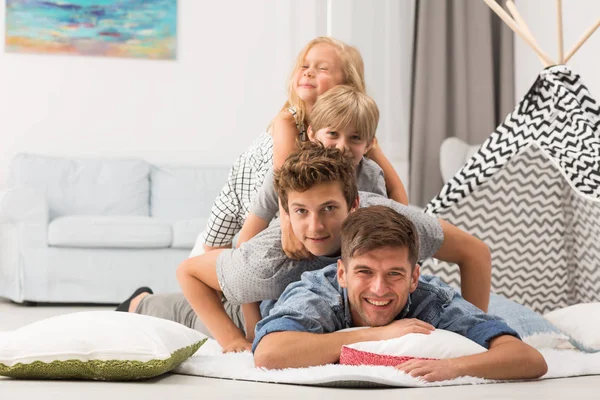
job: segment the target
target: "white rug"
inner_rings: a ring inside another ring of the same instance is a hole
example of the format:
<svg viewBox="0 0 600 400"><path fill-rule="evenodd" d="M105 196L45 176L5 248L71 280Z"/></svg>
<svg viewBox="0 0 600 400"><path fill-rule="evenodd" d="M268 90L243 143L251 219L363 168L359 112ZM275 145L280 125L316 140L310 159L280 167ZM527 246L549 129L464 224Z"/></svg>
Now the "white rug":
<svg viewBox="0 0 600 400"><path fill-rule="evenodd" d="M219 345L213 339L209 339L199 350L196 354L173 371L180 374L240 380L292 384L343 387L379 387L383 386L404 387L417 387L494 383L498 381L469 377L463 377L452 380L432 383L428 383L410 376L391 367L330 365L306 368L294 368L279 370L268 370L255 368L251 352L223 354ZM548 365L548 373L540 379L600 374L600 353L584 353L572 350L553 350L545 349L541 351Z"/></svg>

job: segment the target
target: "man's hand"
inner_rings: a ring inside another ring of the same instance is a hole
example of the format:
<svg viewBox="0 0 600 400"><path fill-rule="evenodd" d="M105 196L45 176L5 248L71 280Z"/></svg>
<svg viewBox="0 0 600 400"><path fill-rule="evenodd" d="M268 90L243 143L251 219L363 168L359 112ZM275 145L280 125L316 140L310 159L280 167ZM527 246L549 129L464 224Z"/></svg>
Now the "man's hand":
<svg viewBox="0 0 600 400"><path fill-rule="evenodd" d="M312 258L313 256L305 247L303 244L295 235L292 228L289 216L284 213L280 213L281 217L281 234L282 248L288 258L296 260L303 260Z"/></svg>
<svg viewBox="0 0 600 400"><path fill-rule="evenodd" d="M236 352L251 351L252 349L252 344L245 338L240 338L230 342L223 346L222 351L224 353Z"/></svg>
<svg viewBox="0 0 600 400"><path fill-rule="evenodd" d="M424 360L412 359L401 364L395 367L397 369L404 372L413 377L422 379L428 382L433 382L437 381L450 380L462 376L456 364L453 359L435 360Z"/></svg>
<svg viewBox="0 0 600 400"><path fill-rule="evenodd" d="M429 334L435 329L433 325L414 318L404 319L396 320L387 325L375 328L374 328L376 336L373 340L385 340L397 338L412 333Z"/></svg>

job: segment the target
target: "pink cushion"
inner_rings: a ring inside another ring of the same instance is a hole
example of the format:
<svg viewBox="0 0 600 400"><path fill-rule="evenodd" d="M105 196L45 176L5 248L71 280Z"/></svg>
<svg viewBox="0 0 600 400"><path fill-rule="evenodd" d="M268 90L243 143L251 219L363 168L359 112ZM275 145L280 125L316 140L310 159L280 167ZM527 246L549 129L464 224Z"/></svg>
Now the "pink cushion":
<svg viewBox="0 0 600 400"><path fill-rule="evenodd" d="M425 358L405 356L382 355L355 349L347 346L343 346L342 349L339 363L343 365L362 365L385 366L396 366L413 359L428 360L436 360L432 358Z"/></svg>
<svg viewBox="0 0 600 400"><path fill-rule="evenodd" d="M412 359L435 360L453 358L481 353L487 351L484 347L465 337L453 332L441 329L436 329L429 334L410 333L396 338L386 340L359 342L343 346L341 351L340 364L351 365L365 365L396 366ZM365 329L373 329L371 328L350 328L346 330Z"/></svg>

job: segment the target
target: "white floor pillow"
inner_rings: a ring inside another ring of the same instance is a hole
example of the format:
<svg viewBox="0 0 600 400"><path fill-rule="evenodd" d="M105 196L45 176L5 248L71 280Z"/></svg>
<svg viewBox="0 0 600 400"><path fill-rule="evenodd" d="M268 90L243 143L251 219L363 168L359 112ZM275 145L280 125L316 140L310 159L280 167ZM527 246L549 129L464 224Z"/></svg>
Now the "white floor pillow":
<svg viewBox="0 0 600 400"><path fill-rule="evenodd" d="M487 351L487 349L473 341L456 333L441 329L437 329L428 334L421 334L411 333L398 338L386 340L362 342L356 343L342 347L340 359L340 364L347 365L377 365L396 366L410 359L446 359L472 355Z"/></svg>
<svg viewBox="0 0 600 400"><path fill-rule="evenodd" d="M578 349L588 352L600 352L600 303L582 303L553 311L543 315L547 319L570 337L572 342Z"/></svg>
<svg viewBox="0 0 600 400"><path fill-rule="evenodd" d="M506 323L519 334L524 342L537 349L547 348L556 349L573 349L573 347L569 342L569 337L563 333L549 321L540 314L527 307L508 299L504 296L493 293L491 292L488 313L503 318Z"/></svg>
<svg viewBox="0 0 600 400"><path fill-rule="evenodd" d="M471 377L462 377L447 381L428 383L404 373L393 367L385 366L328 364L328 365L305 368L290 368L278 370L268 370L255 367L252 353L248 352L223 354L221 348L212 338L196 353L172 372L190 375L228 379L251 381L339 387L379 387L384 386L407 387L418 387L492 383L497 381ZM540 351L548 363L548 372L542 379L596 374L600 374L600 352L591 354L572 350L556 350L547 348Z"/></svg>
<svg viewBox="0 0 600 400"><path fill-rule="evenodd" d="M150 378L170 371L195 353L206 340L206 335L171 321L137 314L109 311L93 311L67 314L35 322L11 332L0 333L0 375L20 378L41 379L85 379L108 380L133 380Z"/></svg>

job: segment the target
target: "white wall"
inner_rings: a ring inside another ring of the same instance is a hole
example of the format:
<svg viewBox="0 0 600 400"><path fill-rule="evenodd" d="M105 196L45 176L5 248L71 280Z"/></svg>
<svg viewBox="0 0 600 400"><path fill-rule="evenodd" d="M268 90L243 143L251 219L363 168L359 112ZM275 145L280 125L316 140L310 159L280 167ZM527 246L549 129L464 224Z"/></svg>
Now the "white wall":
<svg viewBox="0 0 600 400"><path fill-rule="evenodd" d="M406 188L408 187L409 124L410 120L410 105L414 16L414 0L330 0L330 21L329 28L332 36L352 44L360 50L365 62L365 75L368 91L378 104L381 115L377 135L385 154L389 158L402 179Z"/></svg>
<svg viewBox="0 0 600 400"><path fill-rule="evenodd" d="M406 179L405 162L408 155L408 133L409 57L400 54L409 42L401 36L412 32L412 26L401 27L399 21L412 1L330 0L179 0L178 57L176 61L158 61L112 58L0 53L0 186L5 184L9 160L16 153L22 151L71 156L135 156L158 162L169 162L229 165L263 131L284 102L287 79L295 57L304 44L314 37L327 34L328 8L332 35L357 46L364 55L368 87L381 109L381 122L378 134L388 156L399 166L402 177ZM0 42L4 43L4 0L0 7Z"/></svg>
<svg viewBox="0 0 600 400"><path fill-rule="evenodd" d="M230 164L266 127L285 101L285 85L296 54L304 44L317 35L326 33L326 2L322 0L296 2L286 1L265 1L223 0L217 1L179 0L178 57L177 61L166 61L0 53L0 185L5 182L9 159L17 152L24 151L50 154L136 156L155 161L208 164ZM0 19L0 41L4 43L4 3L2 1Z"/></svg>
<svg viewBox="0 0 600 400"><path fill-rule="evenodd" d="M539 44L553 59L557 61L558 47L556 2L552 0L519 0L516 5ZM600 0L563 0L564 49L565 55L577 41L600 17ZM599 28L567 64L575 72L581 75L582 79L596 100L600 102L600 30ZM518 101L524 96L543 67L534 53L522 39L515 37L515 56L516 88L515 94Z"/></svg>

